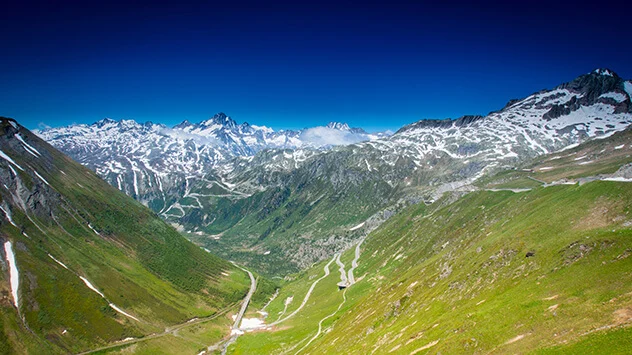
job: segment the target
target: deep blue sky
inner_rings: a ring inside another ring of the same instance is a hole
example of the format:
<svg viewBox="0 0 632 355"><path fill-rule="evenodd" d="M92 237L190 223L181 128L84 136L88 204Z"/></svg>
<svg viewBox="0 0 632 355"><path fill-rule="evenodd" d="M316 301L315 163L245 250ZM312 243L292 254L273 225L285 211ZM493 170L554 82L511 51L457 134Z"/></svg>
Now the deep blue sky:
<svg viewBox="0 0 632 355"><path fill-rule="evenodd" d="M494 3L402 4L391 1L381 5L318 2L270 3L224 1L204 4L168 4L157 1L125 4L77 2L43 3L10 0L0 5L0 115L13 117L29 128L93 122L105 117L175 124L185 119L198 122L222 110L239 122L270 126L276 129L321 125L333 120L374 130L393 129L423 118L457 117L466 114L484 114L502 107L510 99L555 86L598 67L608 67L626 79L632 78L632 38L629 6L603 1L586 5L536 1Z"/></svg>

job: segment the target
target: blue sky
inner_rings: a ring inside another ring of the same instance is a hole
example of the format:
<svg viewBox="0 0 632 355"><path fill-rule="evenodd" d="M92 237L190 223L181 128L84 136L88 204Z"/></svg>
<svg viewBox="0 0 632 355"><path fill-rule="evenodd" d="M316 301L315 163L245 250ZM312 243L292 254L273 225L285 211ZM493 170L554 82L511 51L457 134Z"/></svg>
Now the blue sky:
<svg viewBox="0 0 632 355"><path fill-rule="evenodd" d="M600 66L610 68L626 79L632 79L629 6L606 1L585 5L537 1L496 4L492 2L428 4L387 3L381 4L306 2L219 2L167 4L158 1L123 3L62 2L57 4L18 1L5 4L0 19L0 115L13 117L29 128L94 122L105 117L175 124L185 119L196 123L222 110L239 122L270 126L277 129L323 125L330 121L342 121L371 130L395 129L420 119L455 117L467 114L483 114L502 108L508 100L563 83Z"/></svg>

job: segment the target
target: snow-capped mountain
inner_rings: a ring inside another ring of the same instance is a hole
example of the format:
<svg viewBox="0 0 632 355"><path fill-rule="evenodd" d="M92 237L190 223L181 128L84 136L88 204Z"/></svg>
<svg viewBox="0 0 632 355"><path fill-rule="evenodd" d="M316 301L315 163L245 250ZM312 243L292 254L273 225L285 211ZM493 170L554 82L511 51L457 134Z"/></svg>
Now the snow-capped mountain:
<svg viewBox="0 0 632 355"><path fill-rule="evenodd" d="M391 184L432 179L435 183L439 172L433 173L439 159L448 158L461 168L447 176L438 176L438 181L468 179L487 169L558 150L591 138L605 137L628 126L632 121L630 97L632 90L632 82L623 80L610 69L598 69L551 90L544 90L519 100L512 100L502 109L487 116L467 116L452 120L422 120L403 127L395 135L368 134L361 129L334 122L322 127L307 128L299 131L275 131L267 127L236 122L222 113L196 124L185 121L171 128L149 122L141 124L131 120L116 121L105 119L91 125L76 125L39 131L39 135L78 161L94 170L110 183L147 204L157 198L164 201L153 209L164 211L170 196L181 197L189 191L191 182L211 173L228 192L234 190L233 184L248 181L240 193L250 193L276 184L271 175L296 169L325 148L348 145L353 152L344 166L362 167L371 173L382 170L381 177ZM255 155L265 149L282 149L254 159ZM418 169L423 178L414 178Z"/></svg>
<svg viewBox="0 0 632 355"><path fill-rule="evenodd" d="M195 124L185 121L171 128L150 122L141 124L131 120L116 121L107 118L90 125L82 124L36 131L40 136L78 161L97 172L101 177L128 194L146 203L156 197L166 199L166 195L174 193L188 183L188 179L202 176L216 168L219 164L235 157L250 157L265 149L299 149L312 150L327 149L333 146L377 139L385 134L369 134L360 128L350 128L347 124L333 122L323 127L314 127L296 131L290 130L275 131L265 126L257 126L246 123L239 124L223 113L219 113L209 119Z"/></svg>
<svg viewBox="0 0 632 355"><path fill-rule="evenodd" d="M414 170L432 170L436 159L445 158L454 160L463 166L463 173L451 177L456 178L469 178L474 173L502 164L512 164L530 158L576 145L586 140L604 138L624 129L632 123L632 81L625 81L609 69L598 69L552 90L544 90L519 100L512 100L502 109L485 116L465 116L458 119L434 120L422 120L404 127L388 138L360 144L368 152L374 149L372 155L379 156L381 163L372 169L382 166L393 167L404 158L414 164Z"/></svg>

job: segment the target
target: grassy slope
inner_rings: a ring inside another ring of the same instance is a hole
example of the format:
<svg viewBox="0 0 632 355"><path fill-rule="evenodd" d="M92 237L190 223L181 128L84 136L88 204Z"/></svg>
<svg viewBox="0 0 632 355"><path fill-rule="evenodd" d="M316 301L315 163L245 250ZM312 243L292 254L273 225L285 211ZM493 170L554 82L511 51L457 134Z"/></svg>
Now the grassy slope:
<svg viewBox="0 0 632 355"><path fill-rule="evenodd" d="M632 220L628 210L632 204L632 186L626 183L596 182L580 186L562 186L543 188L519 194L508 192L480 192L469 194L446 207L416 205L389 221L365 242L357 274L366 276L349 290L347 306L338 315L333 330L315 341L308 352L319 353L409 353L437 341L430 349L447 353L525 352L565 342L571 343L592 337L584 334L604 326L627 322L626 314L632 305L631 259L627 257L632 249L632 231L623 225ZM249 335L240 338L235 353L278 353L278 345L265 339L273 339L289 348L307 333L314 334L318 323L307 320L284 326L303 329L300 335L292 329ZM305 317L317 318L328 314L337 296L333 285L338 275L332 272L331 285L319 284L320 293L314 295L314 307L304 309ZM616 345L625 346L625 330ZM535 251L536 257L525 258L527 251Z"/></svg>
<svg viewBox="0 0 632 355"><path fill-rule="evenodd" d="M165 326L183 322L190 318L211 315L219 309L236 302L247 292L248 277L230 264L207 253L186 240L149 210L101 180L93 173L66 157L22 128L21 135L43 154L41 158L11 150L10 137L3 136L2 149L27 171L19 173L21 181L36 193L47 195L53 216L47 215L44 207L29 212L30 216L44 231L39 230L18 207L13 206L13 219L31 238L24 237L20 231L3 220L0 229L0 238L13 240L20 274L21 313L33 334L24 329L5 291L2 306L2 323L8 342L3 345L12 351L22 352L47 349L46 352L73 352L101 345L130 336L137 337L162 330ZM108 300L142 320L137 323L121 315L108 306L107 302L86 287L78 275L86 277L104 293ZM37 170L54 188L53 192L29 172ZM48 253L65 263L71 271L65 269L48 257ZM3 274L2 289L8 290L7 275ZM3 188L0 192L4 201L12 200ZM2 120L2 130L6 133L9 124ZM99 236L88 227L88 223L98 231ZM51 345L43 345L41 339L46 339Z"/></svg>

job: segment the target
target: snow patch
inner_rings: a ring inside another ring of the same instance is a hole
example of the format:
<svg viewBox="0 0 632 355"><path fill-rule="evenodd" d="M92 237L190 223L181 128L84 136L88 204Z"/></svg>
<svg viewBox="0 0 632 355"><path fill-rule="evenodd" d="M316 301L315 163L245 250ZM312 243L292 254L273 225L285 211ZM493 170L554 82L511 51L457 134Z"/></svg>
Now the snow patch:
<svg viewBox="0 0 632 355"><path fill-rule="evenodd" d="M264 326L265 325L264 320L257 318L243 318L240 326L239 329L244 330L248 330L260 328Z"/></svg>
<svg viewBox="0 0 632 355"><path fill-rule="evenodd" d="M88 227L96 234L100 236L101 236L99 232L94 229L91 224L88 224Z"/></svg>
<svg viewBox="0 0 632 355"><path fill-rule="evenodd" d="M19 287L19 274L15 258L12 247L12 243L8 240L4 245L6 255L6 259L9 265L10 273L10 279L11 291L15 307L19 309L19 295L18 291Z"/></svg>
<svg viewBox="0 0 632 355"><path fill-rule="evenodd" d="M600 98L609 98L613 99L617 102L622 102L626 100L628 98L624 94L616 92L609 92L601 95Z"/></svg>
<svg viewBox="0 0 632 355"><path fill-rule="evenodd" d="M632 182L632 178L616 177L613 177L609 178L605 178L602 180L606 181L621 182Z"/></svg>
<svg viewBox="0 0 632 355"><path fill-rule="evenodd" d="M17 228L18 228L17 226L12 219L11 213L7 206L7 209L5 210L1 205L0 207L0 211L1 209L4 213L6 217L10 224Z"/></svg>
<svg viewBox="0 0 632 355"><path fill-rule="evenodd" d="M557 152L561 152L572 149L579 146L579 143L573 143L575 144L571 144L557 151Z"/></svg>
<svg viewBox="0 0 632 355"><path fill-rule="evenodd" d="M81 276L79 276L82 281L86 284L86 286L98 294L103 298L105 299L105 298L104 294L91 284L90 281L85 278Z"/></svg>
<svg viewBox="0 0 632 355"><path fill-rule="evenodd" d="M64 264L60 261L58 260L50 254L48 254L49 257L57 263L66 269L69 270L69 268Z"/></svg>
<svg viewBox="0 0 632 355"><path fill-rule="evenodd" d="M365 224L365 222L363 222L349 229L349 231L354 231L364 226Z"/></svg>
<svg viewBox="0 0 632 355"><path fill-rule="evenodd" d="M627 81L625 82L624 83L624 89L627 93L630 98L632 99L632 81Z"/></svg>
<svg viewBox="0 0 632 355"><path fill-rule="evenodd" d="M41 153L36 149L27 143L25 141L21 135L20 134L16 134L15 136L24 146L27 151L31 154L36 157L41 156Z"/></svg>
<svg viewBox="0 0 632 355"><path fill-rule="evenodd" d="M140 322L140 320L133 316L127 313L118 307L114 304L113 303L109 303L109 306L119 313L120 313L132 319Z"/></svg>
<svg viewBox="0 0 632 355"><path fill-rule="evenodd" d="M33 170L34 174L47 185L50 186L51 186L47 181L47 180L42 177L37 171Z"/></svg>
<svg viewBox="0 0 632 355"><path fill-rule="evenodd" d="M15 166L22 171L24 171L24 169L14 161L7 155L1 150L0 151L0 157L4 159Z"/></svg>

